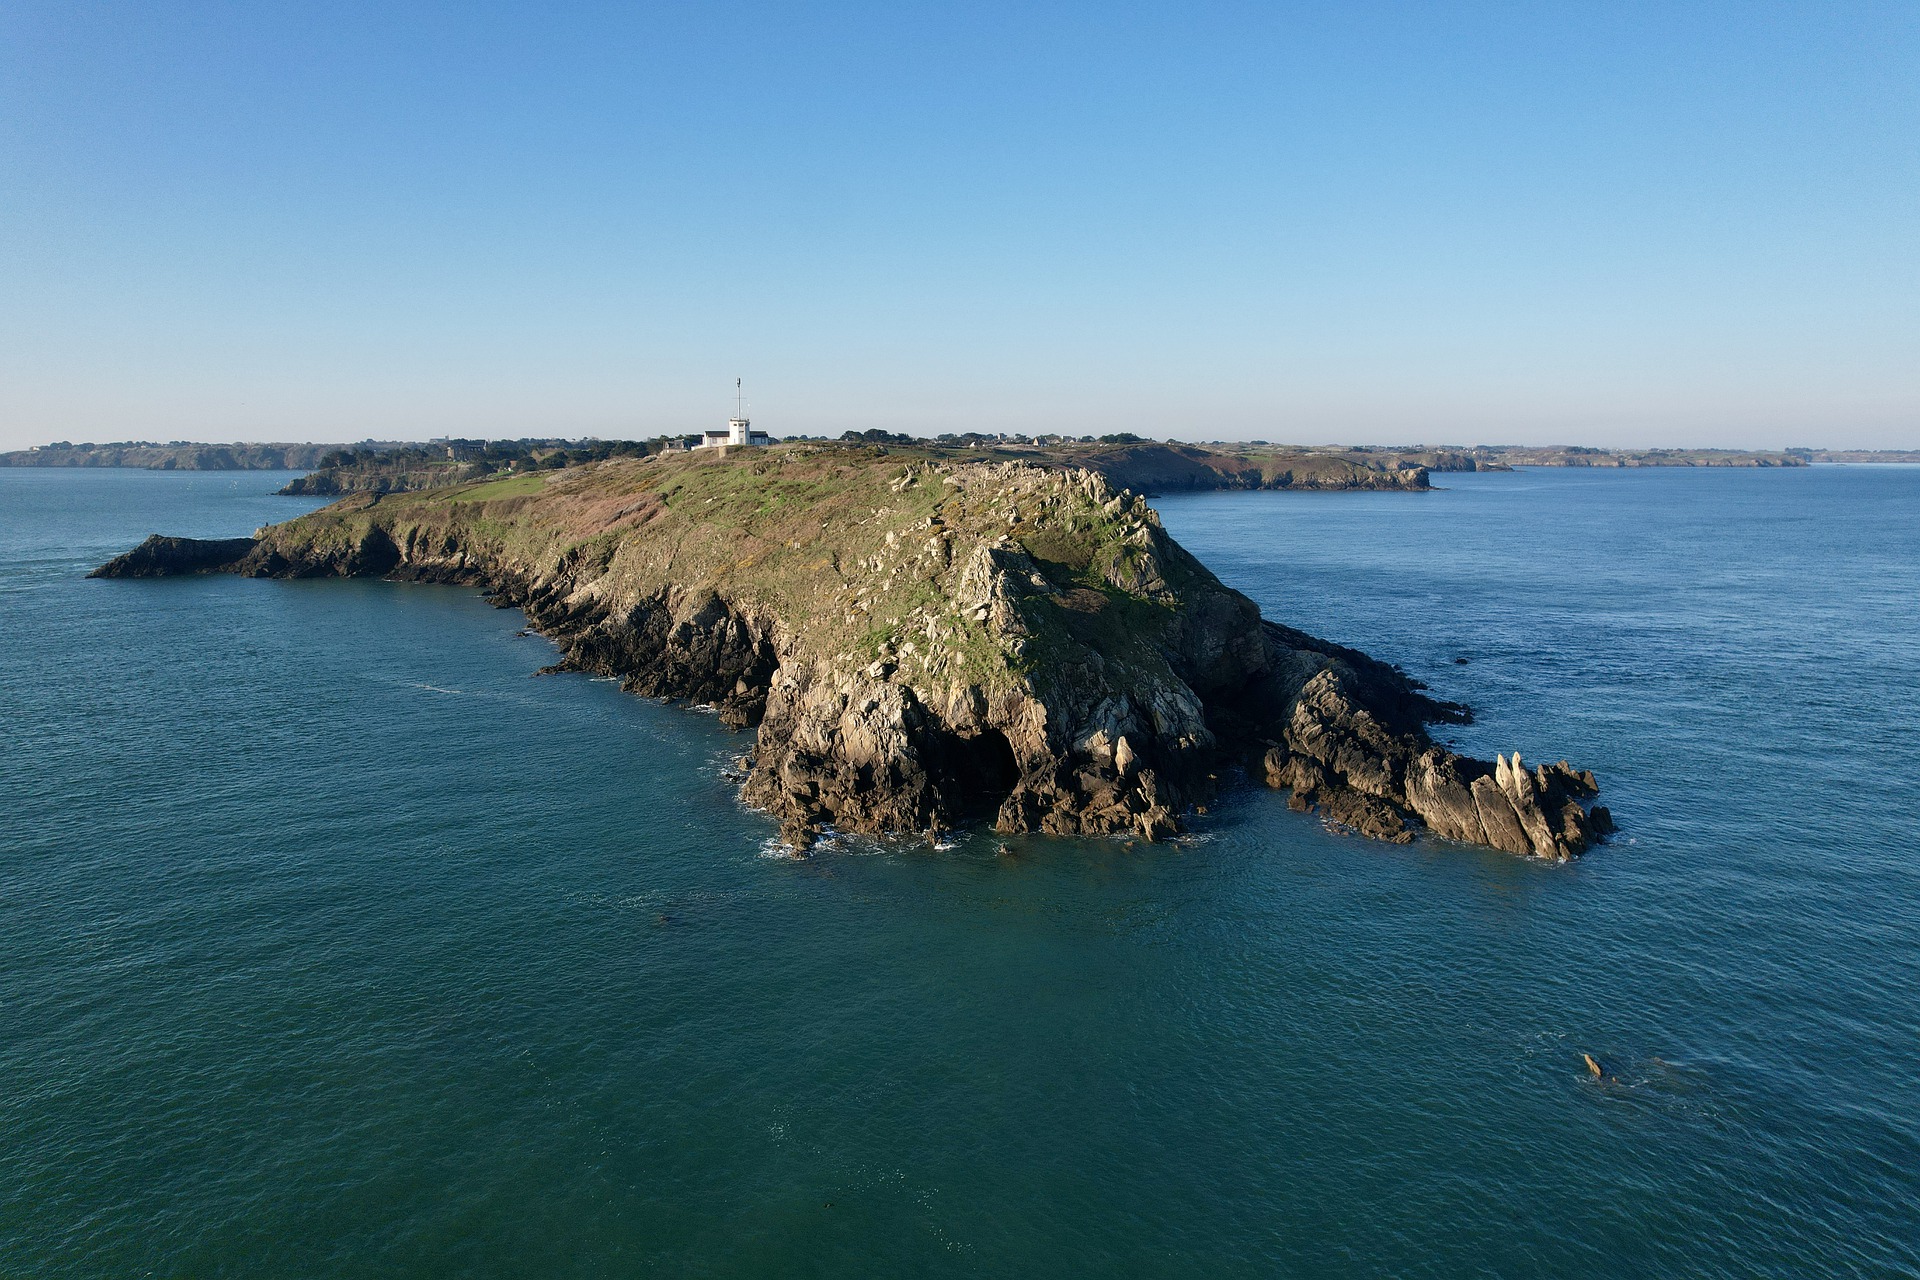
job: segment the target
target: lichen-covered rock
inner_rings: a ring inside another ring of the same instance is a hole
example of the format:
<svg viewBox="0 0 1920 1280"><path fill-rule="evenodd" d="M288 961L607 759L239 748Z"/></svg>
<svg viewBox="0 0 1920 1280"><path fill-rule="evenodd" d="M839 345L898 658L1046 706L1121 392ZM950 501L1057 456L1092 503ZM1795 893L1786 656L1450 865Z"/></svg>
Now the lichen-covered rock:
<svg viewBox="0 0 1920 1280"><path fill-rule="evenodd" d="M361 495L231 544L154 539L101 573L227 571L258 576L372 575L484 585L558 643L565 668L621 677L632 692L712 704L727 724L757 731L742 790L801 849L826 830L923 833L981 821L1006 831L1170 837L1237 762L1347 831L1404 842L1422 825L1445 838L1549 858L1577 855L1607 828L1591 777L1562 764L1526 771L1516 755L1490 765L1451 754L1426 736L1427 721L1467 719L1466 709L1430 699L1416 682L1365 655L1270 622L1172 541L1146 502L1095 474L1016 464L955 465L872 450L784 447L739 457L647 458L402 495Z"/></svg>

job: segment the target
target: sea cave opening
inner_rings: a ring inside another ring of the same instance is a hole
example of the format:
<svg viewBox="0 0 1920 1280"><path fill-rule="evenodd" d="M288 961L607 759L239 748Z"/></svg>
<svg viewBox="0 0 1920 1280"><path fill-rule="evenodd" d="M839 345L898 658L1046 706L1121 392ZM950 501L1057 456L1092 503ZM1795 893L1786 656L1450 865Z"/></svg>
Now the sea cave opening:
<svg viewBox="0 0 1920 1280"><path fill-rule="evenodd" d="M1016 756L1007 737L999 730L989 727L971 737L959 739L955 745L955 775L960 806L969 816L995 813L1019 780L1020 772Z"/></svg>

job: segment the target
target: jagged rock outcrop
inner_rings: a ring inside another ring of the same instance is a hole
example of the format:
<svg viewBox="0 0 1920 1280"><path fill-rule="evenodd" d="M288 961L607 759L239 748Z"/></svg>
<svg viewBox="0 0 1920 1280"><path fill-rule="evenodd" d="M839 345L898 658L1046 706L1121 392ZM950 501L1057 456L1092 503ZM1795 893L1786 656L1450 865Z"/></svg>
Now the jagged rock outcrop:
<svg viewBox="0 0 1920 1280"><path fill-rule="evenodd" d="M92 578L147 578L230 571L233 565L251 552L256 544L253 538L207 540L172 537L155 534L136 547L92 571L88 576Z"/></svg>
<svg viewBox="0 0 1920 1280"><path fill-rule="evenodd" d="M624 460L525 479L390 496L361 495L246 539L208 545L156 539L98 571L104 576L221 570L261 577L377 576L483 585L557 642L566 668L622 677L633 692L712 704L728 724L757 730L742 794L777 817L797 849L827 830L925 833L981 820L1003 831L1171 836L1237 764L1346 830L1401 842L1423 827L1446 838L1559 860L1582 852L1610 826L1590 777L1562 764L1526 771L1516 756L1489 764L1451 754L1427 737L1426 722L1467 719L1466 709L1429 698L1417 682L1363 654L1264 620L1250 599L1225 587L1166 534L1145 501L1096 475L1015 464L906 463L869 451L785 447L751 457Z"/></svg>

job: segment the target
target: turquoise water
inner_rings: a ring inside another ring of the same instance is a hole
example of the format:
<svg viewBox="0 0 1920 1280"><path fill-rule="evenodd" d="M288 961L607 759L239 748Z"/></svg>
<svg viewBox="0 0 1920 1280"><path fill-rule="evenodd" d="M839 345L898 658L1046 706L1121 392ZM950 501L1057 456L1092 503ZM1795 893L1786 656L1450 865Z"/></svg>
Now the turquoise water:
<svg viewBox="0 0 1920 1280"><path fill-rule="evenodd" d="M801 863L765 856L770 824L738 806L720 771L744 743L708 718L574 676L532 678L553 651L465 589L356 582L83 581L83 571L152 531L230 536L313 505L268 495L278 475L0 471L0 1276L937 1275L1049 1276L1920 1275L1920 736L1920 468L1457 475L1434 495L1201 494L1159 503L1173 532L1274 616L1397 661L1482 713L1458 743L1594 767L1624 830L1612 845L1566 868L1427 843L1395 848L1336 837L1262 790L1232 794L1189 843L1161 847L971 838L950 852L854 843ZM1601 1056L1618 1080L1589 1081L1579 1053Z"/></svg>

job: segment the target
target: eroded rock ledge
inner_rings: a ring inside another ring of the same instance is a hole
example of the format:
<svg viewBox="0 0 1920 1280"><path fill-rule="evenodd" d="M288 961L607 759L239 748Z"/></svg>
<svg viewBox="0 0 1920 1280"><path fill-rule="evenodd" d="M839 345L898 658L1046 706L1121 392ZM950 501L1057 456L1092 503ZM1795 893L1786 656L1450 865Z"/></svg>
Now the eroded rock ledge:
<svg viewBox="0 0 1920 1280"><path fill-rule="evenodd" d="M620 677L633 692L715 705L726 724L756 731L743 791L802 850L826 830L922 833L988 820L1003 832L1172 836L1238 765L1346 830L1399 842L1425 829L1444 838L1557 860L1580 854L1611 827L1592 777L1563 763L1526 770L1517 754L1490 764L1449 753L1426 734L1427 722L1466 719L1466 709L1431 699L1415 680L1360 653L1265 620L1168 536L1145 501L1095 475L1016 464L906 465L882 455L788 447L747 456L632 460L411 495L359 496L245 539L211 543L156 537L95 572L105 578L217 571L269 577L368 576L481 585L557 642L566 668Z"/></svg>

